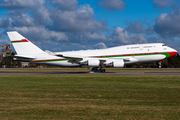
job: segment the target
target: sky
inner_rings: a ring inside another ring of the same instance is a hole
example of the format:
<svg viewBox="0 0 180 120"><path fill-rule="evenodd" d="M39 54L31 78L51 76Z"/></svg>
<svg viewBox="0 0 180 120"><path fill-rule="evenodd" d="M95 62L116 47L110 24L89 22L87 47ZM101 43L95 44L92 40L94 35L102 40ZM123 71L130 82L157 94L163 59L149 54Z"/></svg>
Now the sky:
<svg viewBox="0 0 180 120"><path fill-rule="evenodd" d="M100 49L117 46L130 44L153 43L164 43L180 52L180 23L180 7L179 0L0 0L0 45L10 44L10 41L8 37L6 32L11 31L17 31L29 40L35 44L43 50L49 50L54 52L63 51L79 50L94 49Z"/></svg>

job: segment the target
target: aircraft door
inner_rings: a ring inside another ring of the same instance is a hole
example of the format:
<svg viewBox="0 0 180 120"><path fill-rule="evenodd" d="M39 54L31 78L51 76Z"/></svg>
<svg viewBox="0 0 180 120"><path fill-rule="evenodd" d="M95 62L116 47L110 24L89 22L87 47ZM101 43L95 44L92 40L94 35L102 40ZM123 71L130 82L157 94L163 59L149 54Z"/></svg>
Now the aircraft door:
<svg viewBox="0 0 180 120"><path fill-rule="evenodd" d="M139 45L139 49L142 50L143 50L143 45Z"/></svg>
<svg viewBox="0 0 180 120"><path fill-rule="evenodd" d="M45 57L41 58L43 59L43 64L47 63L46 62L46 58Z"/></svg>

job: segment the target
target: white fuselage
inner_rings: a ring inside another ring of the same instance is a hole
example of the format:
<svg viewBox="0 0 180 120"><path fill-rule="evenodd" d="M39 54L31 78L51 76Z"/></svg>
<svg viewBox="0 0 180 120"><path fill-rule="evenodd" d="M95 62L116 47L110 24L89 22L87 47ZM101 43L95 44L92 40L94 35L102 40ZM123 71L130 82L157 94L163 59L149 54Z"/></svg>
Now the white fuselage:
<svg viewBox="0 0 180 120"><path fill-rule="evenodd" d="M65 56L77 57L85 59L92 59L107 60L111 59L115 60L122 59L124 60L124 64L139 63L148 62L159 61L175 55L176 53L177 55L177 51L167 46L166 46L162 43L152 43L150 44L141 44L127 45L109 48L106 49L90 50L71 51L65 52L56 52L56 54L61 54ZM69 62L70 58L67 58L54 56L45 52L43 52L45 53L29 55L37 58L31 61L33 63L45 64L50 65L61 66L72 67L81 66L80 64L74 63Z"/></svg>
<svg viewBox="0 0 180 120"><path fill-rule="evenodd" d="M101 68L110 67L119 68L124 67L125 64L138 63L148 62L159 61L173 56L177 54L177 51L169 47L164 45L163 43L159 43L141 44L127 45L115 47L105 49L91 50L70 51L66 52L57 52L45 51L45 52L31 42L23 36L16 31L10 31L12 32L7 32L12 44L15 49L17 53L17 55L13 56L15 60L26 61L38 64L44 64L58 66L75 67L79 66L84 67L93 67L92 71L97 72L97 71L104 72L106 70ZM101 69L96 69L99 68Z"/></svg>

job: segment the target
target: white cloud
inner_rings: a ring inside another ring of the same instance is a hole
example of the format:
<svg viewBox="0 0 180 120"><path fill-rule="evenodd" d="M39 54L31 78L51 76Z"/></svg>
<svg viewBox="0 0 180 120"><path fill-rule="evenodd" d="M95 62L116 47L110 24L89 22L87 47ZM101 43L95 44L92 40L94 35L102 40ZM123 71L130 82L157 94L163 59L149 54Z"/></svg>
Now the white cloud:
<svg viewBox="0 0 180 120"><path fill-rule="evenodd" d="M51 13L50 12L45 6L41 6L37 9L32 10L32 12L31 12L35 21L38 25L43 25L52 24L52 19L50 18L50 14L53 14Z"/></svg>
<svg viewBox="0 0 180 120"><path fill-rule="evenodd" d="M36 7L36 8L40 6L44 3L44 0L1 0L0 7L7 9L31 9Z"/></svg>
<svg viewBox="0 0 180 120"><path fill-rule="evenodd" d="M93 40L105 40L106 38L106 37L103 33L101 34L93 33L88 32L84 33L84 39Z"/></svg>
<svg viewBox="0 0 180 120"><path fill-rule="evenodd" d="M143 26L143 23L140 21L136 21L133 23L129 23L129 26L127 27L127 31L133 33L141 33L146 32L146 30Z"/></svg>
<svg viewBox="0 0 180 120"><path fill-rule="evenodd" d="M108 47L104 44L106 43L101 42L96 44L95 43L95 47L98 49L104 49Z"/></svg>
<svg viewBox="0 0 180 120"><path fill-rule="evenodd" d="M144 23L137 21L130 23L127 28L115 27L109 35L103 33L107 33L107 23L103 21L98 20L94 20L95 14L93 8L89 5L85 5L77 6L78 3L77 0L52 0L51 2L47 0L12 0L2 0L0 3L0 7L7 10L7 14L0 19L0 26L1 30L0 35L0 41L4 40L3 36L7 36L6 31L12 30L16 30L33 42L45 49L56 51L87 49L104 48L111 46L116 46L124 44L130 44L154 42L168 42L164 39L164 36L172 37L176 36L180 36L180 27L179 23L180 19L180 13L178 9L168 14L162 14L157 18L154 26L152 25L148 28L144 28ZM113 10L115 11L124 9L126 3L121 0L101 0L98 5L103 7L109 11ZM148 38L148 33L154 33L153 31L161 35L161 36ZM158 4L157 2L153 4Z"/></svg>
<svg viewBox="0 0 180 120"><path fill-rule="evenodd" d="M158 17L156 19L156 23L154 27L155 31L159 34L166 37L176 36L180 36L180 23L179 25L180 17L180 9L178 10L173 11L168 14L162 13L164 14L162 14Z"/></svg>
<svg viewBox="0 0 180 120"><path fill-rule="evenodd" d="M48 40L63 41L68 41L68 37L66 36L67 35L61 32L50 31L46 29L43 27L16 27L12 28L12 29L17 31L22 34L30 40L32 39L33 41L38 40L43 42L44 40Z"/></svg>
<svg viewBox="0 0 180 120"><path fill-rule="evenodd" d="M63 11L54 9L51 13L50 17L53 21L53 24L49 26L51 28L49 29L54 29L60 31L93 31L97 31L102 29L106 29L106 24L103 22L99 21L95 21L94 18L94 12L92 8L88 5L83 5L73 11Z"/></svg>
<svg viewBox="0 0 180 120"><path fill-rule="evenodd" d="M7 14L3 17L5 18L0 18L0 28L3 28L3 32L6 36L5 31L15 30L19 32L29 39L35 42L40 41L46 41L50 40L54 42L56 43L54 44L59 44L59 42L68 41L71 43L95 41L97 42L97 40L101 41L106 39L106 37L103 33L103 32L106 28L106 24L102 21L98 21L94 20L94 13L93 8L88 5L82 5L77 7L77 3L79 3L75 0L71 1L73 3L67 3L70 1L66 0L62 0L60 1L54 0L50 2L46 3L48 1L42 0L33 0L25 2L27 0L15 0L12 2L9 0L3 0L0 5L0 7L1 7L7 10ZM70 4L66 6L63 7L68 7L66 8L58 8L62 5L66 5L64 4ZM58 6L59 7L55 7L51 4L52 2ZM70 6L74 6L73 10L69 8ZM93 45L90 45L90 48L93 48L94 44L93 42Z"/></svg>
<svg viewBox="0 0 180 120"><path fill-rule="evenodd" d="M116 27L115 27L111 38L112 40L113 41L120 44L130 44L143 43L147 43L147 39L143 36L145 35L139 34L128 34L128 33L124 28Z"/></svg>
<svg viewBox="0 0 180 120"><path fill-rule="evenodd" d="M10 12L6 15L8 15L6 19L5 17L5 20L8 21L10 26L8 27L19 26L34 26L35 25L34 22L33 18L27 14L23 13L15 12Z"/></svg>

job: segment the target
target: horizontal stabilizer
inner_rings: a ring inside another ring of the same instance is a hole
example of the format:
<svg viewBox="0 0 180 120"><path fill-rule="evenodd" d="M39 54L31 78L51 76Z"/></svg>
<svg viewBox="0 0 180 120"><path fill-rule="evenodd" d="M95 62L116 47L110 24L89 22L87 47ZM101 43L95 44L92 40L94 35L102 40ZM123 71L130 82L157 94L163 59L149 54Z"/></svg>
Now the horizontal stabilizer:
<svg viewBox="0 0 180 120"><path fill-rule="evenodd" d="M36 57L23 55L15 55L10 57L14 57L12 58L17 61L30 62L32 60L36 59Z"/></svg>
<svg viewBox="0 0 180 120"><path fill-rule="evenodd" d="M37 57L23 55L13 55L15 56L10 56L14 58L18 58L31 59L35 59Z"/></svg>

